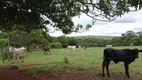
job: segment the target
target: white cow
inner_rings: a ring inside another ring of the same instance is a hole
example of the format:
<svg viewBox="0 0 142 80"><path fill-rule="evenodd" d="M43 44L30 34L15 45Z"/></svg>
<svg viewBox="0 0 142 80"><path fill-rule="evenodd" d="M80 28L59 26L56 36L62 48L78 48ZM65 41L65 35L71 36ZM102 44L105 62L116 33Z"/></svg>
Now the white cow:
<svg viewBox="0 0 142 80"><path fill-rule="evenodd" d="M81 48L81 46L78 46L78 48Z"/></svg>
<svg viewBox="0 0 142 80"><path fill-rule="evenodd" d="M77 46L68 46L67 49L68 54L74 54L76 47Z"/></svg>
<svg viewBox="0 0 142 80"><path fill-rule="evenodd" d="M22 62L24 62L24 56L25 58L26 52L26 48L24 47L19 48L9 47L9 53L11 57L12 55L13 59L17 60L17 58L21 57L23 59Z"/></svg>
<svg viewBox="0 0 142 80"><path fill-rule="evenodd" d="M111 45L106 45L107 48L108 46L108 48L113 46Z"/></svg>

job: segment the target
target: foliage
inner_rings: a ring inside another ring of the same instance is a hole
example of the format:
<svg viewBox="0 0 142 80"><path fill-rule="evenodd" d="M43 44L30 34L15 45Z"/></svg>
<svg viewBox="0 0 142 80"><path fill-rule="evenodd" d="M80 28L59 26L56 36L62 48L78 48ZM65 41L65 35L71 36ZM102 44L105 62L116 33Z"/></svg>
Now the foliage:
<svg viewBox="0 0 142 80"><path fill-rule="evenodd" d="M95 20L100 20L100 18L104 20L112 21L113 20L117 17L122 15L127 12L131 11L131 7L135 7L136 10L141 9L142 5L142 4L141 0L1 0L0 3L0 29L2 32L5 31L9 31L13 29L14 28L25 31L29 33L30 32L34 29L44 29L48 31L49 31L49 27L46 27L47 24L55 28L57 29L55 30L60 30L64 32L65 33L76 32L83 26L75 26L72 20L73 17L78 16L79 16L84 13L85 14L93 19L93 22L97 21ZM90 26L87 25L87 30Z"/></svg>
<svg viewBox="0 0 142 80"><path fill-rule="evenodd" d="M9 41L8 39L2 38L0 40L0 47L4 47L4 46L8 45Z"/></svg>
<svg viewBox="0 0 142 80"><path fill-rule="evenodd" d="M11 30L13 31L6 32L2 32L0 36L2 38L9 38L10 44L11 45L19 47L22 46L29 46L27 47L31 46L35 46L39 44L47 44L48 45L52 39L48 34L45 34L45 32L41 30L33 30L29 33L23 31L17 30Z"/></svg>
<svg viewBox="0 0 142 80"><path fill-rule="evenodd" d="M62 48L62 44L59 42L53 42L55 43L51 43L50 46L52 48Z"/></svg>
<svg viewBox="0 0 142 80"><path fill-rule="evenodd" d="M69 40L68 42L69 39L65 36L59 36L58 38L57 36L57 41L61 43L63 48L66 48L68 45Z"/></svg>
<svg viewBox="0 0 142 80"><path fill-rule="evenodd" d="M81 37L77 36L79 37L69 37L62 36L55 38L54 36L53 38L54 42L60 42L63 46L64 44L63 48L65 48L69 45L74 45L78 47L79 46L84 47L82 46L89 47L95 47L104 46L110 43L110 41L106 36L104 37L105 36L101 37L96 36L98 37L97 39L95 36L93 37L92 38L87 36Z"/></svg>
<svg viewBox="0 0 142 80"><path fill-rule="evenodd" d="M69 62L68 58L66 57L64 57L64 60L67 65Z"/></svg>
<svg viewBox="0 0 142 80"><path fill-rule="evenodd" d="M137 32L137 33L132 31L127 31L126 33L123 33L121 37L116 37L112 39L110 43L112 43L113 46L127 46L131 44L133 44L133 45L138 46L142 45L142 36L141 35L140 32ZM138 33L138 34L137 34Z"/></svg>
<svg viewBox="0 0 142 80"><path fill-rule="evenodd" d="M132 37L136 35L135 32L134 33L131 29L129 32L128 30L125 34L124 32L125 35L123 36Z"/></svg>
<svg viewBox="0 0 142 80"><path fill-rule="evenodd" d="M28 70L26 72L30 75L35 76L37 74L38 70L34 68L30 69L26 69Z"/></svg>
<svg viewBox="0 0 142 80"><path fill-rule="evenodd" d="M9 58L8 57L8 50L7 46L9 42L9 40L4 38L1 38L0 41L0 49L2 49L3 53L3 59Z"/></svg>
<svg viewBox="0 0 142 80"><path fill-rule="evenodd" d="M77 43L76 39L75 39L72 37L70 38L69 39L68 45L77 45Z"/></svg>

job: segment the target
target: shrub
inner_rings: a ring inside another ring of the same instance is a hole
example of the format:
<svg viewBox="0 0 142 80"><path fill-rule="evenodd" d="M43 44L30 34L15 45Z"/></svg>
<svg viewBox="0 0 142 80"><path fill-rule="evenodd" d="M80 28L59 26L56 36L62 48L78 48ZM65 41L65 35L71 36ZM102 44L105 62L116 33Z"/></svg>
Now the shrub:
<svg viewBox="0 0 142 80"><path fill-rule="evenodd" d="M51 43L50 46L52 48L62 48L62 44L59 42L54 42L56 43Z"/></svg>
<svg viewBox="0 0 142 80"><path fill-rule="evenodd" d="M26 72L30 75L35 76L37 74L38 70L34 68L30 68L32 69L28 69Z"/></svg>
<svg viewBox="0 0 142 80"><path fill-rule="evenodd" d="M9 42L9 40L4 38L1 38L0 41L0 47L2 47L6 46Z"/></svg>
<svg viewBox="0 0 142 80"><path fill-rule="evenodd" d="M64 57L64 60L67 65L69 62L67 57Z"/></svg>

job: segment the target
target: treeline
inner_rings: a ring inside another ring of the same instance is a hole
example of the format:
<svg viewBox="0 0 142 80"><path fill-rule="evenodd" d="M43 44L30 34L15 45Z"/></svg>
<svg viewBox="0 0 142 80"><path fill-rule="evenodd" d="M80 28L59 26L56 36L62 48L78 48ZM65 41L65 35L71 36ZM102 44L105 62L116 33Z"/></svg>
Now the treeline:
<svg viewBox="0 0 142 80"><path fill-rule="evenodd" d="M114 46L126 46L133 45L138 46L142 45L142 31L138 32L128 31L127 32L122 34L121 37L116 37L111 40L110 43L111 44Z"/></svg>
<svg viewBox="0 0 142 80"><path fill-rule="evenodd" d="M55 42L60 42L61 43L63 48L65 48L69 45L76 45L78 48L78 46L87 47L102 47L106 45L106 43L107 45L110 40L108 40L97 38L81 38L77 39L79 38L70 37L60 36L61 37L54 38Z"/></svg>
<svg viewBox="0 0 142 80"><path fill-rule="evenodd" d="M55 42L59 42L61 43L63 47L67 47L67 45L74 45L78 46L91 47L105 47L106 45L119 46L126 46L133 45L138 46L142 45L142 31L138 32L128 31L127 32L122 34L121 36L114 37L111 39L100 38L88 37L89 38L83 37L82 38L70 37L61 36L53 39L55 39Z"/></svg>
<svg viewBox="0 0 142 80"><path fill-rule="evenodd" d="M10 45L11 46L15 46L17 47L24 46L28 48L28 50L31 48L35 48L47 45L50 45L51 48L65 48L69 45L76 45L78 48L78 46L87 47L105 47L106 45L121 46L127 46L131 44L139 46L140 45L142 45L142 32L138 32L136 33L132 31L127 31L126 33L122 34L123 35L119 37L115 37L111 39L99 38L91 37L93 38L89 37L87 38L83 37L79 38L73 37L59 36L61 37L51 37L51 36L47 34L48 33L42 30L33 30L29 33L17 30L12 30L14 31L5 32L1 32L0 37L0 44L1 44L0 46Z"/></svg>
<svg viewBox="0 0 142 80"><path fill-rule="evenodd" d="M68 37L64 36L56 37L51 37L51 36L47 34L48 33L42 30L33 30L29 33L17 30L14 29L14 30L7 32L2 32L0 35L0 43L2 44L1 46L7 45L12 46L18 47L25 46L29 49L32 48L40 47L42 46L49 45L53 48L65 48L69 45L74 45L78 46L91 47L104 46L110 41L108 40L97 38L82 38Z"/></svg>

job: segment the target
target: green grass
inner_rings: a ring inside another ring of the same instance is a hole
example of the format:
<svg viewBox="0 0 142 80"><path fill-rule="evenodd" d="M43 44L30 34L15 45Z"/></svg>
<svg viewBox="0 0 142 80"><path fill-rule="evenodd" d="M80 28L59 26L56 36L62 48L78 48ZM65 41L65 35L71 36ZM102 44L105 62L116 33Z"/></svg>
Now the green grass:
<svg viewBox="0 0 142 80"><path fill-rule="evenodd" d="M73 68L77 70L88 70L89 68L93 68L99 71L101 71L101 67L103 58L103 51L105 47L94 47L92 48L87 48L87 50L85 50L82 48L77 48L74 55L68 55L66 49L52 49L51 52L52 55L46 55L41 51L40 50L38 51L29 52L25 58L25 61L23 63L19 62L19 65L27 65L36 64L40 64L42 65L37 65L31 68L30 66L28 70L27 68L27 73L33 75L39 71L49 71L49 70L53 72L54 73L60 69L61 68ZM135 60L131 65L130 63L130 71L131 73L142 74L142 63L141 65L142 57L142 53L140 53L139 58ZM113 64L115 63L111 62L110 67L110 72L119 73L123 73L124 75L124 66L122 62L121 62L117 64ZM137 46L131 47L127 46L125 47L121 46L123 47L112 47L115 48L120 49L127 48L131 48L131 49L135 48L142 49L142 46ZM3 65L2 59L0 56L0 65L2 66L6 66L11 64L11 62L8 62L7 59ZM65 59L66 57L68 61L68 65L65 61Z"/></svg>

